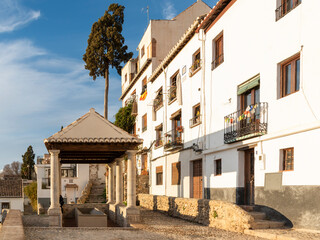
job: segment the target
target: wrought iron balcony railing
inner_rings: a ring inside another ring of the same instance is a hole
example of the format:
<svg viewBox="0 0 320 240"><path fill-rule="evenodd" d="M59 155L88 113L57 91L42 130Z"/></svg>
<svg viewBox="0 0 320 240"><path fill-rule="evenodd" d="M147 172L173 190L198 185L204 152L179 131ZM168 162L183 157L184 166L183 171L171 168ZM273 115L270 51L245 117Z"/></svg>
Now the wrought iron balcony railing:
<svg viewBox="0 0 320 240"><path fill-rule="evenodd" d="M169 102L170 102L175 99L177 95L177 91L175 90L177 90L176 86L171 86L169 90Z"/></svg>
<svg viewBox="0 0 320 240"><path fill-rule="evenodd" d="M223 63L224 59L224 55L222 54L218 56L217 57L211 64L211 70L213 70L217 67L222 63Z"/></svg>
<svg viewBox="0 0 320 240"><path fill-rule="evenodd" d="M193 63L189 70L189 75L192 76L201 66L201 61L200 59L196 59Z"/></svg>
<svg viewBox="0 0 320 240"><path fill-rule="evenodd" d="M276 16L276 21L277 21L284 16L289 12L300 4L302 0L286 0L281 2L283 3L275 10Z"/></svg>
<svg viewBox="0 0 320 240"><path fill-rule="evenodd" d="M229 115L224 118L225 123L224 124L224 143L231 143L254 137L263 135L267 133L268 113L268 103L262 102L252 105L248 106L245 110L240 110Z"/></svg>
<svg viewBox="0 0 320 240"><path fill-rule="evenodd" d="M189 126L192 127L201 123L201 115L198 115L189 120Z"/></svg>
<svg viewBox="0 0 320 240"><path fill-rule="evenodd" d="M49 189L51 184L50 185L50 180L52 179L48 178L42 178L42 189Z"/></svg>
<svg viewBox="0 0 320 240"><path fill-rule="evenodd" d="M157 149L157 147L163 146L163 139L161 138L157 139L156 140L154 145Z"/></svg>
<svg viewBox="0 0 320 240"><path fill-rule="evenodd" d="M177 148L181 148L183 145L182 135L183 131L183 127L181 126L176 129L170 131L164 134L164 149L165 151L169 151L173 150Z"/></svg>

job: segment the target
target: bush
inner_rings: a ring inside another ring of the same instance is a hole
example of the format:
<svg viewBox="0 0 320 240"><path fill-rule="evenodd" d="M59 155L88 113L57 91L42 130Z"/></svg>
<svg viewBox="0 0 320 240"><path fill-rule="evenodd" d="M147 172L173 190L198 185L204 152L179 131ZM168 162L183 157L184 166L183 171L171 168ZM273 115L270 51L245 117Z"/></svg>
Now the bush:
<svg viewBox="0 0 320 240"><path fill-rule="evenodd" d="M24 192L26 196L30 199L31 205L34 211L37 211L37 182L34 182L30 184L24 188Z"/></svg>

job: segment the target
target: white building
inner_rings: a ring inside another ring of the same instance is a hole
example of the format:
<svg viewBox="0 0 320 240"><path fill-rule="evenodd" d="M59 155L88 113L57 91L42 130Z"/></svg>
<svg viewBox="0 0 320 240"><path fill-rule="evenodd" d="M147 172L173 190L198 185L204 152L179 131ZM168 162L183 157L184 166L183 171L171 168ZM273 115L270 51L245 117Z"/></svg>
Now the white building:
<svg viewBox="0 0 320 240"><path fill-rule="evenodd" d="M61 169L61 195L64 199L64 203L76 203L77 199L81 197L82 192L90 179L97 181L101 184L101 183L105 183L105 164L62 164ZM48 209L50 205L50 154L44 154L44 158L38 158L37 163L35 166L35 170L37 175L37 192L38 202L43 208Z"/></svg>
<svg viewBox="0 0 320 240"><path fill-rule="evenodd" d="M141 165L148 167L150 175L150 194L183 197L205 198L229 201L242 205L262 205L276 210L289 219L295 227L320 228L320 181L317 173L320 163L317 159L317 137L320 137L320 83L317 78L320 72L316 58L320 53L320 32L312 26L320 25L320 17L316 10L320 7L319 0L260 1L254 0L220 0L202 22L200 17L190 27L157 67L149 70L146 81L148 92L147 99L137 101L137 127L143 130L135 132L144 140L145 153L141 157L149 162ZM141 82L134 82L129 90L122 95L123 103L127 100L134 89L140 90Z"/></svg>
<svg viewBox="0 0 320 240"><path fill-rule="evenodd" d="M0 215L3 209L12 209L19 210L24 213L24 197L22 183L22 179L16 178L11 178L13 179L8 179L0 180Z"/></svg>

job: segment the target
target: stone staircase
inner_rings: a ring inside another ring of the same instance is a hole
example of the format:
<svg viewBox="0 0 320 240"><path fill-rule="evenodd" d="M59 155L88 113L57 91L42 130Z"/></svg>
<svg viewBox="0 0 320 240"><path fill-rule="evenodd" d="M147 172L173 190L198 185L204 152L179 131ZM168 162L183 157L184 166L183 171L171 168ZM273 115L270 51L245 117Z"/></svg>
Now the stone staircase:
<svg viewBox="0 0 320 240"><path fill-rule="evenodd" d="M251 224L251 229L275 229L284 228L285 222L282 221L268 220L265 212L259 211L258 210L254 205L241 205L243 206L239 206L246 211L254 218L254 222L252 223Z"/></svg>
<svg viewBox="0 0 320 240"><path fill-rule="evenodd" d="M105 183L98 184L94 183L93 184L91 188L90 193L86 201L86 203L104 203L106 202L106 198L104 194L105 184Z"/></svg>

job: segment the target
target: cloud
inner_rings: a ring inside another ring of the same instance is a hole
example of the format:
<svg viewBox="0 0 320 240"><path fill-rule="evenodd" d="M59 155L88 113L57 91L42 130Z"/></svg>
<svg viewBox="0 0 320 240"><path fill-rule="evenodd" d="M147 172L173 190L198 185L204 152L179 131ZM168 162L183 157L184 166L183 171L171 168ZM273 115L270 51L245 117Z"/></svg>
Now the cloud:
<svg viewBox="0 0 320 240"><path fill-rule="evenodd" d="M0 3L0 33L9 32L13 31L17 28L26 24L34 20L37 20L40 16L40 11L36 11L28 9L24 7L19 4L19 0L1 0Z"/></svg>
<svg viewBox="0 0 320 240"><path fill-rule="evenodd" d="M87 112L92 107L96 108L96 111L103 115L104 79L98 79L94 81L90 78L82 60L63 58L53 55L47 51L37 47L29 40L18 40L13 42L0 42L0 149L1 153L0 160L0 168L7 163L14 161L21 160L21 156L26 150L29 145L33 145L36 155L42 155L46 150L43 143L43 139L48 137L60 130L61 125L66 126ZM121 104L118 100L121 92L121 86L119 78L110 75L109 102L109 119L112 119Z"/></svg>
<svg viewBox="0 0 320 240"><path fill-rule="evenodd" d="M173 3L169 1L166 1L163 7L162 14L163 12L163 17L166 19L171 19L175 17L177 13L176 9L174 7Z"/></svg>

